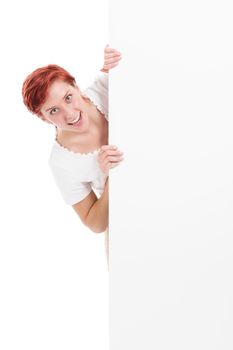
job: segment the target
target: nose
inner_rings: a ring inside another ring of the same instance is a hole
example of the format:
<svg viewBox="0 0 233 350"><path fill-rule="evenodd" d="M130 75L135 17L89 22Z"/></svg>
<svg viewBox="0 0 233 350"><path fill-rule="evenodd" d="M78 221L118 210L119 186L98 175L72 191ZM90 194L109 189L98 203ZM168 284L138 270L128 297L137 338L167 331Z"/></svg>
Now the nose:
<svg viewBox="0 0 233 350"><path fill-rule="evenodd" d="M67 122L68 123L73 121L77 112L76 112L72 106L70 106L66 105L65 107L64 105L64 115Z"/></svg>

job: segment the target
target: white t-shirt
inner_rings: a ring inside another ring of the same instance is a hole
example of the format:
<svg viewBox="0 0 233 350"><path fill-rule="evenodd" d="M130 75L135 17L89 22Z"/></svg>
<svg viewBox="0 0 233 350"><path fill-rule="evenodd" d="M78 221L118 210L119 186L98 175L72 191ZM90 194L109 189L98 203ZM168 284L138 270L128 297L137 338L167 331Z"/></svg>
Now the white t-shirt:
<svg viewBox="0 0 233 350"><path fill-rule="evenodd" d="M54 144L51 151L49 162L54 178L61 193L65 201L69 206L82 201L93 189L97 196L102 194L106 179L106 175L101 170L97 161L99 149L87 154L83 153L76 153L63 147L55 140ZM101 72L95 80L93 84L82 93L88 97L106 118L108 121L108 73Z"/></svg>

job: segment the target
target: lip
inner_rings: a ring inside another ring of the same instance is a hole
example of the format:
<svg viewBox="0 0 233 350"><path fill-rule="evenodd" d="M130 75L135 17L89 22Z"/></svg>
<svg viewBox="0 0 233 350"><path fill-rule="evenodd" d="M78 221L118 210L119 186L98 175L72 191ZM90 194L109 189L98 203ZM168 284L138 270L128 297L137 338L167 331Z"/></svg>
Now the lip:
<svg viewBox="0 0 233 350"><path fill-rule="evenodd" d="M80 127L81 123L82 125L83 117L82 112L80 112L80 117L78 121L75 123L70 125L73 127Z"/></svg>
<svg viewBox="0 0 233 350"><path fill-rule="evenodd" d="M76 118L73 119L76 120L78 116L79 116L79 117L78 121L74 123L75 122L68 122L67 124L71 126L76 125L78 124L81 118L81 110L78 115L77 114Z"/></svg>

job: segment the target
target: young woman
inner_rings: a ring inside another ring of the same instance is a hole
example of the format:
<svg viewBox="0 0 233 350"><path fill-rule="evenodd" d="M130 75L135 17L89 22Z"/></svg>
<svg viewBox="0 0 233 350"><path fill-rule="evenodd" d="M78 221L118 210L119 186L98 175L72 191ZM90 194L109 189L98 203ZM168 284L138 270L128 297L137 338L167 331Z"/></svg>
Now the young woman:
<svg viewBox="0 0 233 350"><path fill-rule="evenodd" d="M71 75L61 67L54 65L50 65L36 69L24 80L22 91L24 103L29 110L44 121L54 125L56 129L56 137L51 151L49 163L56 182L66 203L71 205L83 223L94 232L98 233L105 232L105 239L107 259L108 262L108 178L110 169L117 166L123 159L123 153L118 150L116 146L108 145L108 71L119 64L121 55L118 51L107 46L104 52L104 65L99 75L91 86L82 92Z"/></svg>

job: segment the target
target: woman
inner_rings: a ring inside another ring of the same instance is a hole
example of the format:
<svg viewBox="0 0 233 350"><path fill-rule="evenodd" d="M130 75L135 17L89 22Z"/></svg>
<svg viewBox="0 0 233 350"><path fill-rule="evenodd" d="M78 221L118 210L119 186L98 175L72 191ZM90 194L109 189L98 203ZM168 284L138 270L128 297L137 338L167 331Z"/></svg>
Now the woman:
<svg viewBox="0 0 233 350"><path fill-rule="evenodd" d="M116 146L108 145L108 70L118 65L121 55L118 51L107 46L104 55L104 65L99 76L90 87L82 93L75 80L67 71L56 65L50 65L36 69L24 80L22 91L24 102L28 110L46 122L52 124L56 127L56 136L50 157L50 165L56 182L66 203L71 205L83 223L94 232L98 233L105 232L106 253L108 262L108 182L109 170L119 164L123 159L123 153L118 150Z"/></svg>

